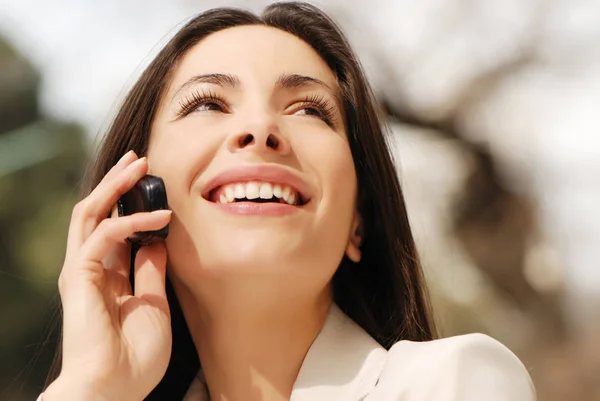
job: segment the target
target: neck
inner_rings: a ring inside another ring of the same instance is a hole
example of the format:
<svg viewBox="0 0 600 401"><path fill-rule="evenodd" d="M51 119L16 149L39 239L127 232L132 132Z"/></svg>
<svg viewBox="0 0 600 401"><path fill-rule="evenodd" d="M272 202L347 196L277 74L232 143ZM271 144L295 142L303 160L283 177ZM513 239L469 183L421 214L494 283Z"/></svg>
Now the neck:
<svg viewBox="0 0 600 401"><path fill-rule="evenodd" d="M256 302L256 295L240 300L240 292L218 286L211 286L213 290L218 287L220 291L212 291L214 296L207 294L200 295L185 291L178 291L178 297L200 359L211 401L250 401L259 400L264 401L289 400L304 357L323 325L331 304L330 288L311 299L300 297L279 298L270 302Z"/></svg>

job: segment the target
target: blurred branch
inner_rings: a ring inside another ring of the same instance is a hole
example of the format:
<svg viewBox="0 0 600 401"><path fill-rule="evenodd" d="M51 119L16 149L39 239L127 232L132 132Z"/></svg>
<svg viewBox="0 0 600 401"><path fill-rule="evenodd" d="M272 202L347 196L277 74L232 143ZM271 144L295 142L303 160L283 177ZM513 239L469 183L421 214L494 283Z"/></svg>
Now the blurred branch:
<svg viewBox="0 0 600 401"><path fill-rule="evenodd" d="M408 105L403 106L401 101L391 102L389 98L381 101L382 109L389 119L410 127L418 128L420 132L432 132L444 138L455 141L458 146L471 155L474 165L463 187L462 195L454 209L454 230L465 249L478 268L500 293L515 303L535 324L540 338L552 343L562 340L566 334L566 324L560 305L560 293L544 294L537 292L529 282L524 273L526 256L539 231L536 219L536 206L525 196L515 192L503 182L499 173L497 156L483 143L472 140L457 124L457 115L474 103L479 102L511 75L530 64L534 59L532 49L521 57L503 65L473 80L470 89L461 95L453 106L453 114L438 120L430 120L410 110Z"/></svg>

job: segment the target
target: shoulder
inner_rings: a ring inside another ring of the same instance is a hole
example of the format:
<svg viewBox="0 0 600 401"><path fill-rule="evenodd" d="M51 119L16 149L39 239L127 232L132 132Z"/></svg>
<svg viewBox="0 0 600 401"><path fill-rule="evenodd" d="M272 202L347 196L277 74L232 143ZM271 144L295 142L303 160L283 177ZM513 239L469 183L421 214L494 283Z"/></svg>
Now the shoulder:
<svg viewBox="0 0 600 401"><path fill-rule="evenodd" d="M408 401L472 401L484 399L488 401L535 401L535 391L527 370L518 358L506 347L491 337L481 334L470 334L425 342L400 341L389 350L386 364L381 373L379 381L373 392L374 399L400 399Z"/></svg>

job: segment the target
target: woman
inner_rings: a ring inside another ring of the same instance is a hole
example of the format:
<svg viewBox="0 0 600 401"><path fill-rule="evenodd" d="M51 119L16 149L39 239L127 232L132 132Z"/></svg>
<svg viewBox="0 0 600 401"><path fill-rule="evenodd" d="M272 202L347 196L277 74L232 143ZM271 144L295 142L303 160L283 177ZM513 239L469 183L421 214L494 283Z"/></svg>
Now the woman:
<svg viewBox="0 0 600 401"><path fill-rule="evenodd" d="M217 9L194 18L167 44L130 91L104 141L88 179L87 196L74 208L69 234L66 259L58 282L64 313L62 345L42 400L303 400L534 400L534 392L527 371L512 353L488 336L470 335L434 341L435 333L401 191L370 89L353 52L335 24L317 9L306 4L286 3L269 6L261 17L239 10ZM170 210L115 217L115 201L148 172L165 180ZM140 248L130 266L130 249L124 239L135 232L159 229L169 223L167 241Z"/></svg>

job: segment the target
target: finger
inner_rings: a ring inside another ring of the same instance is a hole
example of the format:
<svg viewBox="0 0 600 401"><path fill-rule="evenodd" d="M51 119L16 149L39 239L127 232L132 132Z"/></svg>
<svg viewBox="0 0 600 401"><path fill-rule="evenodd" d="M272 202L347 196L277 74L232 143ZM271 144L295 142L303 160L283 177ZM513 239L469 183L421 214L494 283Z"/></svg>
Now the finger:
<svg viewBox="0 0 600 401"><path fill-rule="evenodd" d="M130 272L131 245L128 241L118 242L106 257L103 263L106 269L115 271L116 273L120 275L127 281L129 280ZM111 218L118 218L118 206L114 205L111 212Z"/></svg>
<svg viewBox="0 0 600 401"><path fill-rule="evenodd" d="M111 210L110 218L115 218L119 217L118 209L118 205L116 203Z"/></svg>
<svg viewBox="0 0 600 401"><path fill-rule="evenodd" d="M137 154L132 150L130 150L120 158L118 162L114 165L102 179L100 183L111 179L121 171L125 169L131 163L138 159Z"/></svg>
<svg viewBox="0 0 600 401"><path fill-rule="evenodd" d="M136 232L145 231L153 231L161 229L169 223L171 216L171 210L158 210L151 212L136 213L132 215L120 217L115 219L105 219L101 223L83 245L81 249L83 260L94 262L93 264L101 265L104 258L116 244L121 244L125 242L126 238Z"/></svg>
<svg viewBox="0 0 600 401"><path fill-rule="evenodd" d="M147 172L148 166L146 158L142 157L131 163L121 171L116 174L113 178L100 183L90 194L87 199L87 207L88 217L94 218L98 223L102 220L107 217L110 212L121 196L131 189Z"/></svg>
<svg viewBox="0 0 600 401"><path fill-rule="evenodd" d="M146 174L148 167L147 162L145 158L140 158L129 165L111 180L102 183L97 186L88 197L78 204L74 209L73 224L72 230L68 235L73 237L73 244L74 248L78 244L81 246L97 227L106 217L122 195L128 191Z"/></svg>
<svg viewBox="0 0 600 401"><path fill-rule="evenodd" d="M114 244L114 245L104 258L102 263L105 269L112 271L122 276L125 280L129 280L130 272L131 248L131 243L128 241L121 241Z"/></svg>
<svg viewBox="0 0 600 401"><path fill-rule="evenodd" d="M139 250L136 256L134 271L134 281L135 285L134 296L144 298L148 301L158 299L166 299L165 280L166 282L166 260L167 256L166 247L162 241L149 246L143 247Z"/></svg>
<svg viewBox="0 0 600 401"><path fill-rule="evenodd" d="M75 250L79 248L85 239L82 234L82 224L81 220L84 216L85 202L81 201L74 207L68 231L67 248L67 255L72 254ZM122 171L138 158L136 154L132 149L124 155L121 158L109 171L101 180L99 185L106 181L114 178L118 173Z"/></svg>

